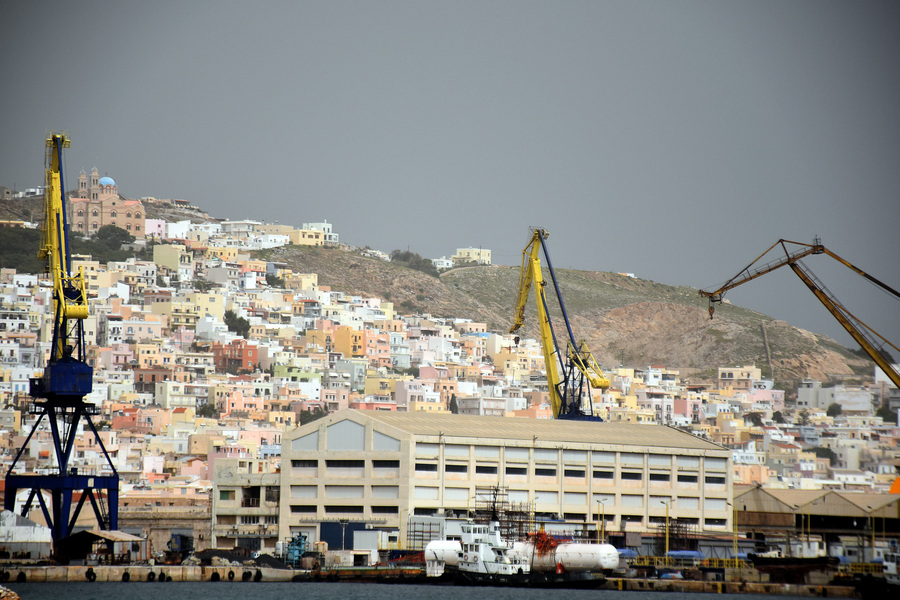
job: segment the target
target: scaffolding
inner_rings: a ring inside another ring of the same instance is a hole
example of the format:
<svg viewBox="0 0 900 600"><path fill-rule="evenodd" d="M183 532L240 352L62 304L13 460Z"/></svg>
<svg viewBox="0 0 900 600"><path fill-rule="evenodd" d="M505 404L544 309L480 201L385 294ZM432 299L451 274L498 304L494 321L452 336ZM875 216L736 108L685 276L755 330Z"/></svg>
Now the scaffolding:
<svg viewBox="0 0 900 600"><path fill-rule="evenodd" d="M516 503L510 501L507 488L499 486L476 488L475 499L475 508L473 518L475 522L488 524L493 521L499 522L499 529L502 539L510 541L525 541L530 533L534 532L534 513L529 503Z"/></svg>
<svg viewBox="0 0 900 600"><path fill-rule="evenodd" d="M668 520L668 526L665 523L657 524L656 529L656 537L655 554L660 557L665 556L666 546L666 538L668 535L668 549L671 551L683 551L687 550L694 551L699 549L699 524L695 521L676 518L672 518Z"/></svg>

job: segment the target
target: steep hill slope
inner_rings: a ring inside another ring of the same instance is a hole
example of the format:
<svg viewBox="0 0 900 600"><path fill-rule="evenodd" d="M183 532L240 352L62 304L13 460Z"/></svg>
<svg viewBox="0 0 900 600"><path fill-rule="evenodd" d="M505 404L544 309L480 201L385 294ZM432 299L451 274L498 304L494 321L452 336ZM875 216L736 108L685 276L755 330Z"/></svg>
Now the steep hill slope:
<svg viewBox="0 0 900 600"><path fill-rule="evenodd" d="M693 288L670 286L610 273L563 270L557 273L575 335L587 340L600 364L640 367L657 363L702 377L714 376L716 366L758 365L767 376L772 368L778 385L792 391L799 380L807 376L824 381L836 377L858 376L871 379L872 363L825 336L810 333L757 312L724 303L717 311L714 320L709 319L706 303ZM467 318L487 323L489 329L506 332L511 324L519 276L519 267L469 267L450 271L437 278L377 259L342 250L287 247L265 253L269 257L287 262L297 272L317 272L320 284L352 294L377 296L393 302L398 311ZM532 297L526 312L526 337L537 337L536 316Z"/></svg>

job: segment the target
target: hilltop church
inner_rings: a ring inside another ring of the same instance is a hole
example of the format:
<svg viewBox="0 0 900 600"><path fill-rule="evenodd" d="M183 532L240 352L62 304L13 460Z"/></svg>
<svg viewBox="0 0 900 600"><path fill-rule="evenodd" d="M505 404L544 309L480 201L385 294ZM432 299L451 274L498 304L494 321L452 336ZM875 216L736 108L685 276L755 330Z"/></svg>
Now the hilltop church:
<svg viewBox="0 0 900 600"><path fill-rule="evenodd" d="M144 238L144 210L140 200L125 199L119 196L116 182L108 176L100 177L97 169L93 168L89 177L83 170L79 176L77 190L70 195L69 217L71 230L78 235L93 236L101 226L114 225L127 231L136 238Z"/></svg>

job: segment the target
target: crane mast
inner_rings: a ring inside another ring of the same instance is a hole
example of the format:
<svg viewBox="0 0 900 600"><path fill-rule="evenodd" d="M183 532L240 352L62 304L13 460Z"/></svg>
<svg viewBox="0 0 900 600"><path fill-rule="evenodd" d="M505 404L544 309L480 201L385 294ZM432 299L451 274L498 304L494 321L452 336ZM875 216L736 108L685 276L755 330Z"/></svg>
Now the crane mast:
<svg viewBox="0 0 900 600"><path fill-rule="evenodd" d="M585 394L589 399L591 387L604 390L609 388L609 380L603 373L584 341L576 343L545 241L549 234L545 229L534 228L531 239L524 249L517 298L515 321L509 332L515 334L524 324L526 303L531 289L534 288L540 334L551 403L554 418L580 420L603 420L598 416L594 416L592 406L588 405L588 413L583 409L581 399ZM568 335L565 353L561 351L551 322L541 264L541 252L544 256Z"/></svg>
<svg viewBox="0 0 900 600"><path fill-rule="evenodd" d="M83 506L89 500L101 529L117 529L118 474L91 419L100 412L95 405L85 402L84 397L92 391L93 368L86 362L83 321L89 316L88 304L83 273L73 274L69 245L62 158L64 149L70 145L66 135L53 133L46 138L45 175L45 215L39 257L46 259L53 286L55 313L50 355L42 376L30 379L30 394L34 400L28 412L37 417L31 431L10 466L6 476L5 510L15 511L20 490L30 490L21 507L21 514L26 517L36 500L56 541L71 534ZM49 475L19 474L16 465L45 417L48 421L53 439L56 474ZM109 474L88 473L80 474L76 468L69 465L82 418L91 430L106 459Z"/></svg>
<svg viewBox="0 0 900 600"><path fill-rule="evenodd" d="M784 266L789 266L849 334L888 377L896 387L900 388L900 374L884 349L885 344L900 353L899 348L856 317L835 297L800 260L811 255L825 254L865 278L885 291L896 299L900 299L900 293L881 281L827 249L817 237L812 244L808 244L781 239L771 246L752 262L719 288L713 291L699 290L700 296L709 299L709 314L712 319L715 309L714 304L723 302L725 292ZM759 266L757 265L775 246L780 246L786 255ZM790 250L788 245L799 246L797 250Z"/></svg>

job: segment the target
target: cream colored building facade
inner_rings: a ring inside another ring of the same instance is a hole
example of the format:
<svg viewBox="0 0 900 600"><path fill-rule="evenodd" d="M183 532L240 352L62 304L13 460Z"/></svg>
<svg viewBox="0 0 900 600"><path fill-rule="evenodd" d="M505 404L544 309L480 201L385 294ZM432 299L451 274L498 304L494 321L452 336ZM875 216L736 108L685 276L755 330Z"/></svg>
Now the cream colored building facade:
<svg viewBox="0 0 900 600"><path fill-rule="evenodd" d="M537 517L593 525L604 513L607 531L655 532L667 516L685 519L703 533L726 534L731 531L732 480L729 449L665 426L433 414L344 410L286 433L282 443L281 500L278 536L283 539L303 531L311 541L319 540L323 523L343 522L396 532L401 545L407 538L410 516L464 516L473 502L477 489L499 485L507 489L509 502L532 506Z"/></svg>
<svg viewBox="0 0 900 600"><path fill-rule="evenodd" d="M457 248L456 253L451 258L455 263L464 262L473 262L484 265L492 265L491 250L482 248L469 248Z"/></svg>

